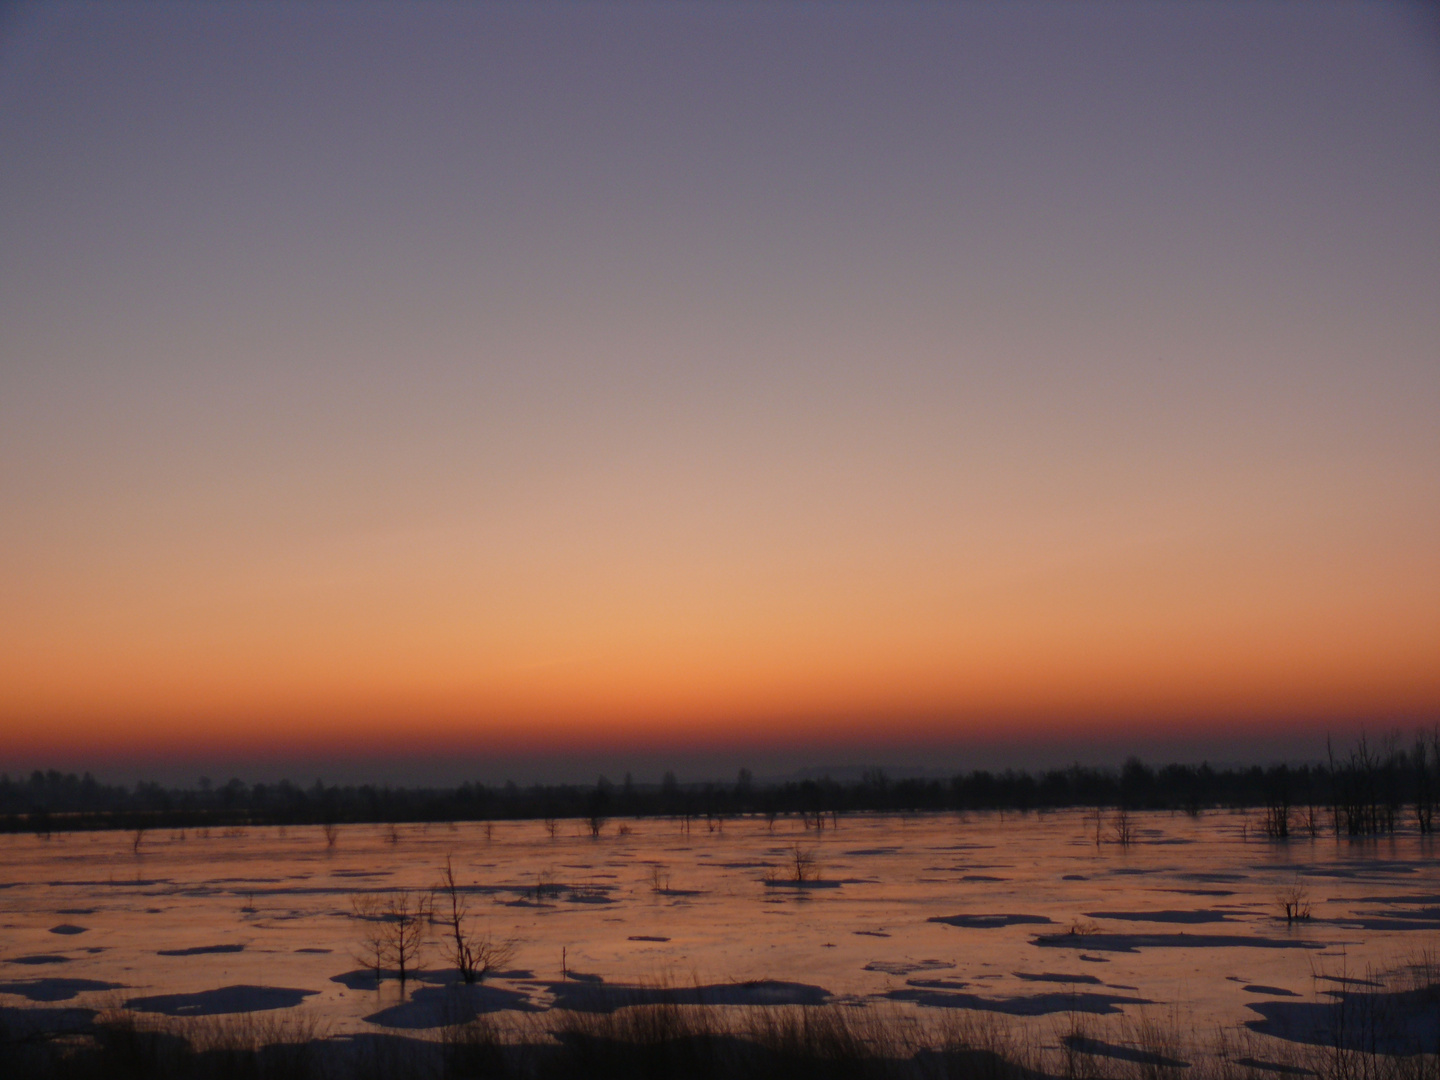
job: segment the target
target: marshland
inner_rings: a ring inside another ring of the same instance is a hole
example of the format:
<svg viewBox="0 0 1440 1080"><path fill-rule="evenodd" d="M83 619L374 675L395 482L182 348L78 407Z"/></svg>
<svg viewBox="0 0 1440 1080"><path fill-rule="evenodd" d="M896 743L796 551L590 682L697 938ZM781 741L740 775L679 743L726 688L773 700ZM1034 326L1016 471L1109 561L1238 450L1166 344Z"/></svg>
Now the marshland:
<svg viewBox="0 0 1440 1080"><path fill-rule="evenodd" d="M1352 835L1331 812L1272 805L1189 811L1074 807L1055 810L577 818L16 833L0 838L0 1003L8 1061L23 1075L386 1075L795 1075L996 1076L1433 1076L1440 1042L1440 872L1431 835L1408 808L1383 831Z"/></svg>

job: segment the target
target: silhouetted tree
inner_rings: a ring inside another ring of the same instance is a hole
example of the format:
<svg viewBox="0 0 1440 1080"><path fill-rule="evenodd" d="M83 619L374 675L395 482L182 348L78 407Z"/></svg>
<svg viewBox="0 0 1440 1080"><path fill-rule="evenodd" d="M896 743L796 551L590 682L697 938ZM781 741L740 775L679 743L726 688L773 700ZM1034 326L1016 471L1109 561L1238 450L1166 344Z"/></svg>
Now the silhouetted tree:
<svg viewBox="0 0 1440 1080"><path fill-rule="evenodd" d="M420 954L428 932L431 910L429 896L410 890L402 890L390 895L384 906L383 917L384 935L383 958L394 970L403 990L409 976L422 969Z"/></svg>
<svg viewBox="0 0 1440 1080"><path fill-rule="evenodd" d="M451 857L447 855L437 892L443 897L445 908L444 922L446 929L450 956L464 982L469 985L482 980L513 957L515 945L511 942L497 942L487 934L476 934L470 924L470 913L461 888L455 878Z"/></svg>

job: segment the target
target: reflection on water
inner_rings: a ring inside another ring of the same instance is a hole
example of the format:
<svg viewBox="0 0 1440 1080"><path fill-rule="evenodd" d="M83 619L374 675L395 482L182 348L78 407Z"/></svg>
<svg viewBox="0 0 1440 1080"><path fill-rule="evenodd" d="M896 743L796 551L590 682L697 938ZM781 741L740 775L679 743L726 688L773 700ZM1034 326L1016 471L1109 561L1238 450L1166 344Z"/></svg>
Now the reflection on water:
<svg viewBox="0 0 1440 1080"><path fill-rule="evenodd" d="M793 820L739 819L714 832L686 834L668 820L638 820L593 839L582 822L562 823L553 838L543 822L343 828L332 850L321 828L231 830L227 835L148 835L137 855L129 833L0 837L0 1005L82 1010L120 999L174 1016L300 1007L325 1017L332 1032L434 1028L459 998L438 990L455 981L438 924L421 947L422 970L405 989L367 969L362 896L375 912L397 891L433 889L449 856L476 933L516 944L507 970L463 992L466 1013L558 1007L600 1011L639 1000L682 1000L727 1005L881 1001L898 1008L983 1010L1020 1018L1178 1007L1197 1028L1250 1021L1273 1035L1300 1028L1336 982L1421 952L1440 930L1440 876L1429 841L1413 836L1366 842L1321 838L1269 843L1238 813L1131 815L1129 846L1096 842L1093 811L1032 815L850 816L818 833ZM1281 899L1299 888L1312 917L1286 924Z"/></svg>

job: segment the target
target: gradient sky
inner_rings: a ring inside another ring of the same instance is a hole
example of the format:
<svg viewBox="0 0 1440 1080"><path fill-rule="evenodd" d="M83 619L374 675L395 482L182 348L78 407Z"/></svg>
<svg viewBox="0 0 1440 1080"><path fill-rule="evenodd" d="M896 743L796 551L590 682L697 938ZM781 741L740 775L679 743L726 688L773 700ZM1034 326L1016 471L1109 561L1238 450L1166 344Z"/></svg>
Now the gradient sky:
<svg viewBox="0 0 1440 1080"><path fill-rule="evenodd" d="M712 770L841 760L1028 763L1073 757L1314 755L1328 730L1407 728L1440 720L1440 24L1433 7L1374 4L49 4L0 8L0 767L359 769L377 775L593 774L597 763Z"/></svg>

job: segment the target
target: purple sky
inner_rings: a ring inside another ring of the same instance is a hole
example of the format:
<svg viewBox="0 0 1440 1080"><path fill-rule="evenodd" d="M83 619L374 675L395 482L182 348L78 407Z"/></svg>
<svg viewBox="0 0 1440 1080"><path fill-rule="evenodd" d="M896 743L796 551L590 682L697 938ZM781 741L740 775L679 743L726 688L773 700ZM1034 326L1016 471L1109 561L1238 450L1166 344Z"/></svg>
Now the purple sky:
<svg viewBox="0 0 1440 1080"><path fill-rule="evenodd" d="M44 4L0 7L0 688L0 767L190 768L198 760L384 769L383 740L316 757L326 734L412 722L426 734L413 773L442 776L522 761L537 775L676 760L697 771L880 757L1006 760L1224 752L1236 717L1256 718L1256 754L1312 756L1329 725L1407 726L1440 718L1440 23L1433 5L1292 3L996 4ZM782 716L811 742L723 744L720 716L762 727ZM593 717L615 733L609 749L557 750ZM1145 710L1171 718L1158 738Z"/></svg>

